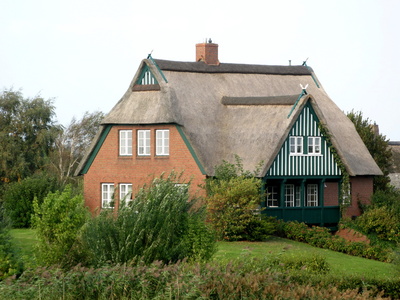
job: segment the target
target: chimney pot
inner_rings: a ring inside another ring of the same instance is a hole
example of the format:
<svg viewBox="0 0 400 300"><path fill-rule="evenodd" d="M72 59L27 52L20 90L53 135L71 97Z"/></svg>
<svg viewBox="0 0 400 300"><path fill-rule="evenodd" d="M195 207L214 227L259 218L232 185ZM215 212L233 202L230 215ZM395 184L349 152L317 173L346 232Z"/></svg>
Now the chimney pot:
<svg viewBox="0 0 400 300"><path fill-rule="evenodd" d="M207 64L210 65L218 65L220 64L218 58L218 44L212 43L210 38L209 43L204 43L196 44L196 61L202 61Z"/></svg>

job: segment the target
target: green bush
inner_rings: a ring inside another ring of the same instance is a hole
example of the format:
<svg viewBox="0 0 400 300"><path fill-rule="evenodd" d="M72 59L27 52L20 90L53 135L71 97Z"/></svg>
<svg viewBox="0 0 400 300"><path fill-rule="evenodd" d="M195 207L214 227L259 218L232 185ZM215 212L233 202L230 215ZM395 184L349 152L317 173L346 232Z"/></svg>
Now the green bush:
<svg viewBox="0 0 400 300"><path fill-rule="evenodd" d="M202 226L200 216L193 216L189 213L190 203L189 199L188 188L175 184L181 180L176 174L172 173L166 178L162 176L140 190L133 201L123 207L116 213L109 211L102 211L100 215L89 222L85 229L82 237L87 249L91 252L91 264L97 266L109 263L123 263L142 260L145 264L158 260L164 263L175 262L181 259L195 257L201 259L209 259L214 251L215 242L206 226Z"/></svg>
<svg viewBox="0 0 400 300"><path fill-rule="evenodd" d="M324 257L315 254L311 256L306 256L301 254L297 255L287 255L283 254L285 255L280 255L271 260L272 265L276 268L280 269L289 270L304 270L309 272L321 274L325 274L330 271L330 267L328 263Z"/></svg>
<svg viewBox="0 0 400 300"><path fill-rule="evenodd" d="M88 210L84 207L83 196L79 195L74 196L69 185L61 192L49 193L44 199L41 205L36 197L33 204L34 212L32 219L33 225L36 230L39 239L38 248L39 261L45 265L58 264L65 266L70 266L79 262L82 258L82 248L77 245L79 241L78 237L82 227L88 219L89 215Z"/></svg>
<svg viewBox="0 0 400 300"><path fill-rule="evenodd" d="M27 178L19 182L10 183L5 190L3 197L4 207L8 216L10 217L13 228L28 228L31 224L31 216L33 212L33 208L32 206L34 198L36 197L39 204L43 202L44 197L50 192L53 192L57 190L57 182L55 178L42 173L41 174L37 174Z"/></svg>
<svg viewBox="0 0 400 300"><path fill-rule="evenodd" d="M18 275L23 271L23 266L21 261L15 250L11 241L11 237L9 233L9 229L8 222L3 209L0 209L0 281L10 276L14 275Z"/></svg>
<svg viewBox="0 0 400 300"><path fill-rule="evenodd" d="M261 195L260 191L261 185L261 181L256 178L248 178L241 176L226 180L222 180L210 182L209 187L211 191L211 195L207 199L208 218L211 223L218 234L218 238L233 241L246 239L246 230L252 222L256 222L256 219L260 217L255 213L261 201Z"/></svg>
<svg viewBox="0 0 400 300"><path fill-rule="evenodd" d="M281 236L301 242L307 243L314 246L348 254L386 262L390 262L393 258L393 254L392 250L379 244L375 245L369 245L365 243L348 241L338 236L332 235L327 228L314 226L310 228L305 224L294 221L295 222L287 222L279 225Z"/></svg>
<svg viewBox="0 0 400 300"><path fill-rule="evenodd" d="M4 299L160 299L379 299L383 296L398 299L400 295L400 281L396 279L388 280L363 278L344 276L333 276L312 271L306 271L304 267L297 266L284 272L280 269L271 268L271 263L267 260L256 260L252 259L236 263L220 264L216 262L211 262L204 264L191 264L180 262L173 264L165 265L159 262L148 265L140 264L136 266L126 265L119 265L94 269L78 266L64 272L54 268L41 268L25 272L18 280L12 279L0 284L0 293ZM323 264L314 264L309 261L302 261L316 269L323 268Z"/></svg>
<svg viewBox="0 0 400 300"><path fill-rule="evenodd" d="M212 229L210 225L206 223L205 214L205 209L202 208L197 211L190 211L188 221L188 228L183 241L187 252L186 257L191 261L209 261L217 250L215 233Z"/></svg>
<svg viewBox="0 0 400 300"><path fill-rule="evenodd" d="M400 220L393 211L385 206L378 207L374 207L370 208L359 217L358 217L356 221L356 225L360 228L362 232L368 235L371 234L376 235L380 239L385 241L400 242Z"/></svg>

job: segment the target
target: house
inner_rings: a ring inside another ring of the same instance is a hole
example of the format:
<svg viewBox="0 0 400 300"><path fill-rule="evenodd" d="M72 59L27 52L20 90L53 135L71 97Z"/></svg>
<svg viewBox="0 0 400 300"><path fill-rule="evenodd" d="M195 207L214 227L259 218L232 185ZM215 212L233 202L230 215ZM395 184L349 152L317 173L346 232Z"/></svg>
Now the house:
<svg viewBox="0 0 400 300"><path fill-rule="evenodd" d="M263 180L267 196L262 206L266 207L264 213L286 220L296 220L325 226L339 222L341 202L346 204L345 215L350 216L360 215L359 202L368 202L373 190L373 176L382 174L357 133L352 123L328 96L312 69L306 65L275 66L220 63L218 56L218 45L210 42L196 45L196 61L184 62L154 59L150 56L142 61L127 91L102 122L101 129L77 171L77 175L84 175L84 195L87 206L93 211L99 208L109 207L114 195L116 199L122 198L155 176L175 170L192 179L192 189L214 174L214 168L224 160L233 162L235 154L241 157L245 170L253 170L262 161L262 167L258 176Z"/></svg>
<svg viewBox="0 0 400 300"><path fill-rule="evenodd" d="M392 160L391 165L389 171L390 183L398 190L400 190L400 141L389 141L389 146L392 152Z"/></svg>

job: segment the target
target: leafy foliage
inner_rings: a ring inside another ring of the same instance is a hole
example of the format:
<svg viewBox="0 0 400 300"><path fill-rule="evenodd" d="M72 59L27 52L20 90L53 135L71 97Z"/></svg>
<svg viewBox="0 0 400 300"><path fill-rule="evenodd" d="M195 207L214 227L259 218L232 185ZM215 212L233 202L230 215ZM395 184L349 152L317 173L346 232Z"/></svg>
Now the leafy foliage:
<svg viewBox="0 0 400 300"><path fill-rule="evenodd" d="M55 117L54 107L51 100L45 100L39 96L29 99L24 99L20 91L4 90L0 95L0 183L13 182L20 180L34 174L35 171L44 167L51 151L55 136L60 129L54 122L53 118Z"/></svg>
<svg viewBox="0 0 400 300"><path fill-rule="evenodd" d="M385 206L370 208L359 217L357 219L356 223L359 228L361 228L362 232L366 234L375 234L378 238L382 240L396 242L400 242L400 219L394 214Z"/></svg>
<svg viewBox="0 0 400 300"><path fill-rule="evenodd" d="M34 228L36 228L39 241L38 247L39 261L46 265L57 264L64 266L74 265L79 262L78 258L80 254L81 248L75 247L77 239L82 227L89 217L89 213L84 206L82 195L73 195L71 187L68 185L62 192L58 191L54 193L49 193L44 199L41 205L36 197L33 204L34 214L32 218Z"/></svg>
<svg viewBox="0 0 400 300"><path fill-rule="evenodd" d="M13 228L26 228L31 226L31 216L33 212L33 206L32 206L35 196L40 205L49 192L54 192L57 190L58 186L55 178L44 173L40 173L26 178L18 182L9 183L6 187L3 197L4 208L11 220Z"/></svg>
<svg viewBox="0 0 400 300"><path fill-rule="evenodd" d="M215 242L208 228L201 224L202 220L199 216L192 216L189 212L190 205L189 201L188 186L179 186L175 184L181 180L174 172L167 177L162 176L155 180L148 186L143 187L128 206L123 206L115 215L113 211L102 211L100 215L89 222L84 232L83 239L87 248L92 252L90 263L97 266L109 263L123 263L142 260L146 264L159 260L165 263L177 261L184 258L193 258L206 259L210 258L215 248Z"/></svg>
<svg viewBox="0 0 400 300"><path fill-rule="evenodd" d="M0 209L0 281L12 275L19 275L22 271L22 264L15 250L11 241L11 237L9 233L9 228L8 221L3 209Z"/></svg>
<svg viewBox="0 0 400 300"><path fill-rule="evenodd" d="M387 190L389 187L390 179L388 175L391 162L392 153L389 146L389 140L386 139L386 137L374 131L374 126L368 118L364 118L362 112L356 112L352 111L347 114L348 118L353 122L358 133L375 161L383 173L383 176L375 176L374 181L374 191L381 190Z"/></svg>
<svg viewBox="0 0 400 300"><path fill-rule="evenodd" d="M209 196L207 198L207 205L208 219L217 232L218 238L228 240L263 240L274 232L274 226L269 220L261 217L259 209L262 200L261 185L261 180L255 177L259 170L252 173L244 170L240 158L236 155L236 164L232 164L225 161L220 165L215 168L215 177L207 182L207 188Z"/></svg>
<svg viewBox="0 0 400 300"><path fill-rule="evenodd" d="M313 246L345 253L350 255L363 257L377 260L385 262L390 262L393 258L393 254L392 250L380 245L371 245L361 242L351 242L330 233L328 228L314 226L310 228L305 223L291 222L283 222L279 221L279 232L281 236L301 242L307 243Z"/></svg>
<svg viewBox="0 0 400 300"><path fill-rule="evenodd" d="M326 273L327 264L316 256L314 260L284 258L285 263L272 265L268 259L260 260L247 259L240 263L219 264L218 262L211 262L204 264L190 264L182 262L166 265L156 261L150 265L139 264L138 266L122 265L94 269L80 266L75 267L68 271L63 272L55 268L43 268L27 272L18 280L11 279L6 283L0 283L0 293L6 299L364 299L381 299L386 296L397 300L400 296L400 282L398 278L388 279L377 279L346 276L330 276ZM325 270L319 273L318 269Z"/></svg>

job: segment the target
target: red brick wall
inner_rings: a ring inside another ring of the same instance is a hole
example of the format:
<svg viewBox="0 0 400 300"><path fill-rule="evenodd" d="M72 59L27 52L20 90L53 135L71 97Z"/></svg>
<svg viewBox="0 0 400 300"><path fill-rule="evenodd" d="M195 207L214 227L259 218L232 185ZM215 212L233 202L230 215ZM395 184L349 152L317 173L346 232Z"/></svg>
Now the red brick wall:
<svg viewBox="0 0 400 300"><path fill-rule="evenodd" d="M367 176L363 177L359 176L350 178L351 188L351 201L350 206L346 208L345 212L345 216L351 217L353 216L357 216L361 215L361 211L358 204L360 202L364 204L370 204L370 199L373 193L373 177Z"/></svg>
<svg viewBox="0 0 400 300"><path fill-rule="evenodd" d="M94 212L101 207L101 183L114 183L115 191L115 198L118 199L118 183L132 183L133 195L145 183L149 182L155 177L159 177L164 171L167 176L173 170L179 173L183 171L183 180L187 182L192 178L191 192L203 194L205 193L197 187L203 183L205 178L202 174L180 135L175 125L164 125L122 126L118 125L112 127L102 146L88 171L84 176L84 196L86 205ZM155 156L155 129L169 129L169 156ZM150 137L151 155L145 157L141 156L137 156L137 130L146 129L151 130ZM119 156L119 130L129 130L132 129L132 156Z"/></svg>
<svg viewBox="0 0 400 300"><path fill-rule="evenodd" d="M325 182L324 199L324 206L336 206L338 205L339 189L339 183L337 182Z"/></svg>

